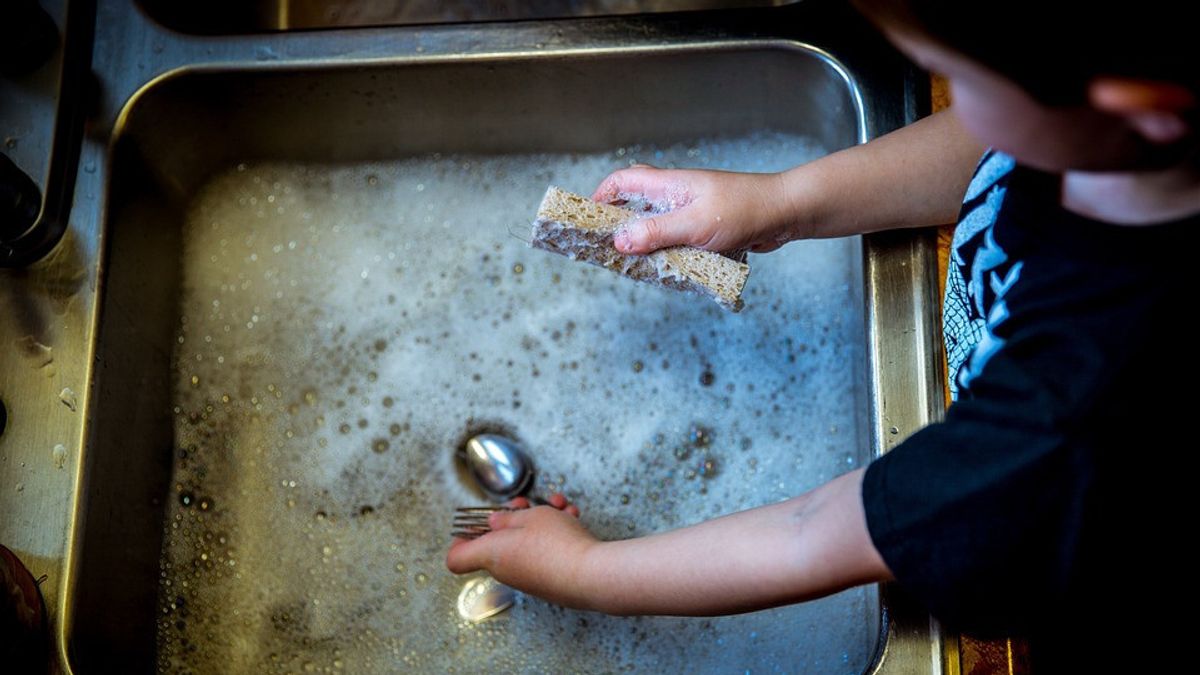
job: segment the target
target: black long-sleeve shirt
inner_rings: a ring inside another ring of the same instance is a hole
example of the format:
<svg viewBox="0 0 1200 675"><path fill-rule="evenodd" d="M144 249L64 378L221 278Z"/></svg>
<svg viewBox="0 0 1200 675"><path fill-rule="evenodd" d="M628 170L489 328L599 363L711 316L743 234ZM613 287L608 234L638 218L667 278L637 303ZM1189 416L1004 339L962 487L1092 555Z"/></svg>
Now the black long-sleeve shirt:
<svg viewBox="0 0 1200 675"><path fill-rule="evenodd" d="M1145 227L1116 226L1087 219L1060 208L1059 178L1016 165L1007 155L986 154L967 193L952 249L945 306L946 343L955 400L943 421L922 430L868 467L862 488L871 539L899 581L947 623L975 631L1033 635L1035 652L1050 672L1096 663L1139 662L1149 654L1182 665L1187 644L1163 644L1182 627L1162 616L1166 606L1191 603L1190 565L1181 565L1194 530L1191 455L1199 446L1192 434L1198 370L1194 315L1200 217Z"/></svg>

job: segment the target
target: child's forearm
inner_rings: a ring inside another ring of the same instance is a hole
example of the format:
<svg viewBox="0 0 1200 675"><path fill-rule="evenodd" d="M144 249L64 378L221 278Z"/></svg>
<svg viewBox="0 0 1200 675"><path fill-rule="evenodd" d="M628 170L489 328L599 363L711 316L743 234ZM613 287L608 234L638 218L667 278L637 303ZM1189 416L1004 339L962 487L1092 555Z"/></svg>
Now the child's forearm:
<svg viewBox="0 0 1200 675"><path fill-rule="evenodd" d="M820 597L854 585L890 579L890 573L869 539L860 493L863 471L858 469L804 495L773 505L752 509L674 531L636 539L595 544L578 569L577 581L590 608L615 614L715 615L750 611Z"/></svg>
<svg viewBox="0 0 1200 675"><path fill-rule="evenodd" d="M802 238L836 237L899 228L928 226L953 222L957 215L964 192L984 147L967 132L952 111L946 110L863 145L852 147L790 170L781 175L785 201L800 222L796 229Z"/></svg>

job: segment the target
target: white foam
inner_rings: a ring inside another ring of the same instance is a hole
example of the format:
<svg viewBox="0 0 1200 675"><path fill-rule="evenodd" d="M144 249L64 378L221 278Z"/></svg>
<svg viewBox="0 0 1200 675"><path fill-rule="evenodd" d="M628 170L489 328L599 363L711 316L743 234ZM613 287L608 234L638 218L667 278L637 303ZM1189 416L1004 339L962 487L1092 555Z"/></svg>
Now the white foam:
<svg viewBox="0 0 1200 675"><path fill-rule="evenodd" d="M875 589L858 589L807 605L721 619L613 618L562 610L528 597L503 616L473 627L457 617L455 600L464 582L442 567L452 507L481 500L456 472L451 455L471 419L507 424L527 444L539 468L539 490L565 489L583 508L585 522L602 537L618 538L672 527L792 496L866 461L862 383L861 285L858 240L804 242L752 260L744 313L731 315L705 299L634 282L547 252L531 250L510 232L525 232L547 183L587 194L608 172L627 161L760 171L779 170L824 153L803 137L764 135L659 148L634 146L596 155L440 156L349 166L270 164L241 166L215 178L195 200L186 226L180 330L176 353L177 441L188 457L177 460L163 563L160 667L166 671L255 668L275 672L346 668L348 672L558 671L681 670L690 662L721 670L862 671L878 634ZM711 442L687 445L691 427L707 427Z"/></svg>

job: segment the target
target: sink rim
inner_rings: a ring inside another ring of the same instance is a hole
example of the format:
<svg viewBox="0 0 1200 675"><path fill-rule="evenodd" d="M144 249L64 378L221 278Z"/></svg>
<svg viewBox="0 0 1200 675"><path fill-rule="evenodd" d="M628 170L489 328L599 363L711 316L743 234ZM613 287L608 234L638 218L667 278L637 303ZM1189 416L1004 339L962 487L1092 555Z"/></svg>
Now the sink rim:
<svg viewBox="0 0 1200 675"><path fill-rule="evenodd" d="M861 85L844 62L829 51L802 40L782 38L741 38L724 39L704 38L661 44L649 41L622 46L606 44L591 46L571 46L542 49L514 48L465 54L435 53L401 54L371 57L349 55L333 59L322 57L248 63L191 63L173 67L155 75L136 88L120 108L113 124L106 156L111 159L113 147L129 133L130 121L144 101L158 89L178 80L196 77L285 73L302 74L314 71L336 71L441 65L508 63L527 61L550 61L582 57L599 59L623 56L751 51L778 51L796 53L815 58L835 73L846 88L854 107L856 144L870 141L866 108Z"/></svg>

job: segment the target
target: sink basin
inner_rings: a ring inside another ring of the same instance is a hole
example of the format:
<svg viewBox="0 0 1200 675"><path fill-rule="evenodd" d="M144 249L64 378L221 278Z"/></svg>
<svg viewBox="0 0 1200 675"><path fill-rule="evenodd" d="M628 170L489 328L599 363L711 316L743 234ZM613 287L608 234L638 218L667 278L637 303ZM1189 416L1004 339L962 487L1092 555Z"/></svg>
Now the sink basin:
<svg viewBox="0 0 1200 675"><path fill-rule="evenodd" d="M657 13L774 6L789 4L798 0L540 0L536 2L490 1L484 2L465 0L438 2L431 0L394 0L386 2L359 0L271 0L260 2L221 0L199 3L182 3L169 0L142 0L143 9L163 24L184 32L215 34L367 26L388 26L459 22L536 19Z"/></svg>
<svg viewBox="0 0 1200 675"><path fill-rule="evenodd" d="M586 522L607 539L653 532L789 497L870 460L861 240L808 242L753 261L746 311L735 316L703 300L645 286L526 247L527 224L547 183L588 191L611 169L637 162L761 171L780 170L859 141L864 122L855 91L832 60L801 46L734 44L666 51L419 65L179 74L144 90L123 121L116 147L108 267L101 324L89 503L109 516L91 520L82 538L75 648L80 664L120 662L169 670L347 668L355 672L416 668L606 671L651 667L676 672L699 660L716 670L777 669L860 672L872 662L881 628L877 591L867 586L808 604L731 618L627 620L563 610L531 598L485 626L465 625L453 608L463 582L442 568L448 520L455 505L481 501L452 462L456 446L473 433L501 428L521 438L537 458L540 491L563 490L584 505ZM616 96L598 82L620 82Z"/></svg>
<svg viewBox="0 0 1200 675"><path fill-rule="evenodd" d="M53 632L55 672L292 672L665 671L954 672L954 639L890 585L857 589L806 605L719 619L615 618L563 610L527 597L482 624L461 620L454 603L467 582L442 569L453 506L483 502L452 458L470 433L495 429L521 439L539 468L537 491L563 490L582 505L586 523L602 536L627 538L794 495L885 451L941 411L932 236L904 232L798 245L753 260L744 313L730 315L706 300L645 286L526 247L529 221L547 183L586 193L609 170L634 162L769 171L873 138L917 117L921 109L919 76L839 2L637 16L210 36L164 27L128 0L97 6L96 109L83 144L68 234L50 258L32 269L1 272L0 342L17 348L0 366L0 394L9 422L0 435L0 539L40 578Z"/></svg>

